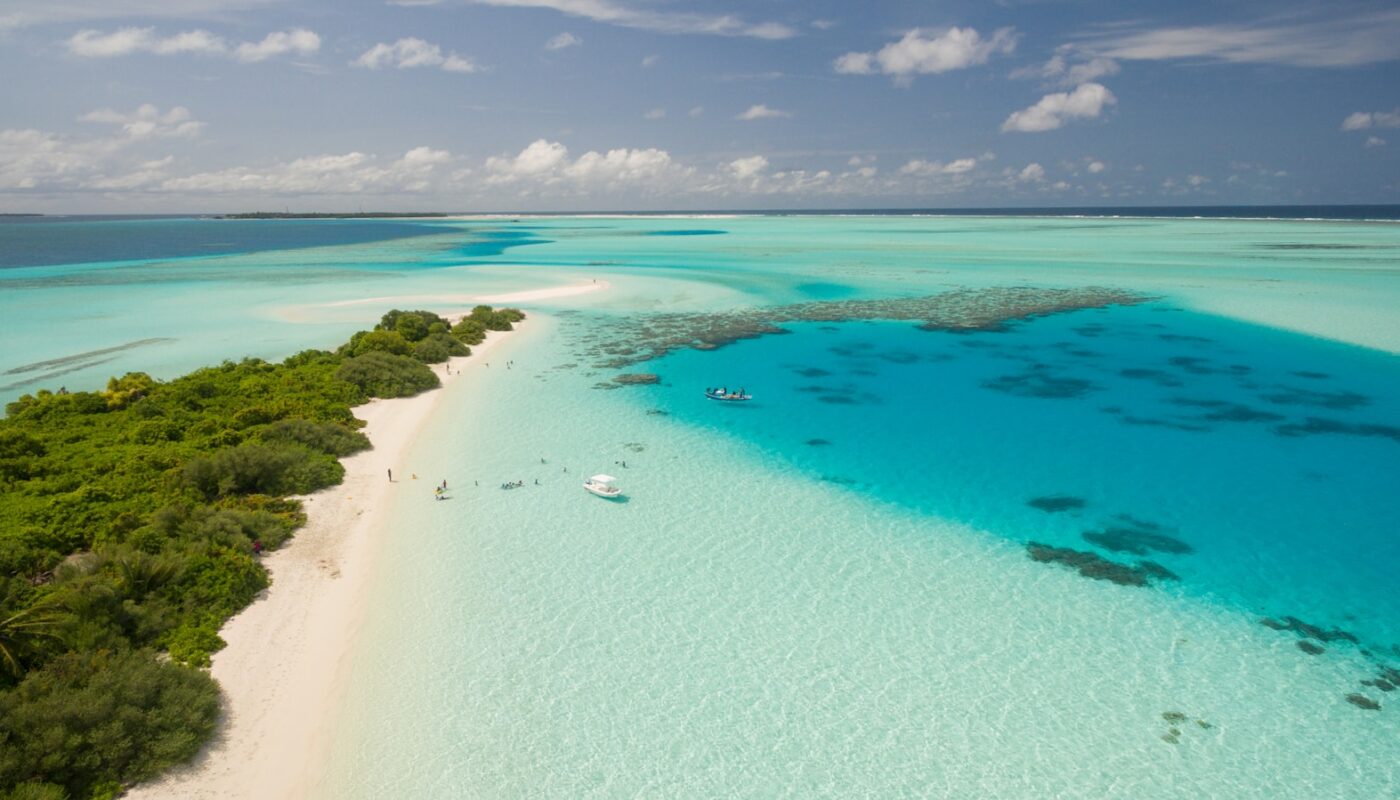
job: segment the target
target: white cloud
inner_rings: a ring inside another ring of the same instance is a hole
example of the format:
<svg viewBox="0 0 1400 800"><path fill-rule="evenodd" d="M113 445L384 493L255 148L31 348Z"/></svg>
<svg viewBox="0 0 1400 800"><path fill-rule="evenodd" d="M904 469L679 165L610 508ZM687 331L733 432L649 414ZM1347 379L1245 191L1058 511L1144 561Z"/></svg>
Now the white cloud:
<svg viewBox="0 0 1400 800"><path fill-rule="evenodd" d="M560 33L548 40L545 44L545 49L553 51L564 49L582 44L583 40L579 37L568 31Z"/></svg>
<svg viewBox="0 0 1400 800"><path fill-rule="evenodd" d="M485 184L491 186L514 186L526 193L544 187L557 191L569 190L577 193L608 192L627 186L654 191L680 185L693 171L674 162L666 151L653 148L641 149L615 148L606 152L590 151L570 162L566 146L540 138L514 156L500 156L488 158L485 164L486 175Z"/></svg>
<svg viewBox="0 0 1400 800"><path fill-rule="evenodd" d="M1153 29L1116 29L1087 35L1077 46L1094 55L1123 60L1165 60L1188 59L1235 63L1263 63L1310 67L1345 67L1390 61L1400 58L1400 9L1393 8L1372 13L1339 15L1330 7L1319 6L1314 18L1296 22L1207 25Z"/></svg>
<svg viewBox="0 0 1400 800"><path fill-rule="evenodd" d="M469 59L453 53L444 54L440 46L415 37L401 38L392 44L378 43L357 58L351 65L372 69L391 67L400 69L421 68L435 68L450 72L471 73L481 71L481 67Z"/></svg>
<svg viewBox="0 0 1400 800"><path fill-rule="evenodd" d="M907 31L899 41L889 43L876 52L850 52L837 58L832 65L836 72L846 74L872 74L877 71L905 82L915 74L936 74L986 63L992 55L1013 52L1018 39L1012 28L999 28L988 38L984 38L973 28L952 27L942 30L917 28Z"/></svg>
<svg viewBox="0 0 1400 800"><path fill-rule="evenodd" d="M829 30L837 26L837 21L826 19L815 19L810 22L811 27L821 30Z"/></svg>
<svg viewBox="0 0 1400 800"><path fill-rule="evenodd" d="M1354 131L1374 128L1400 128L1400 107L1390 112L1355 112L1349 115L1343 122L1341 127L1342 131Z"/></svg>
<svg viewBox="0 0 1400 800"><path fill-rule="evenodd" d="M641 61L641 66L645 68L649 68L660 62L660 56L656 54L651 54L644 57Z"/></svg>
<svg viewBox="0 0 1400 800"><path fill-rule="evenodd" d="M1022 182L1040 182L1044 180L1045 176L1045 169L1038 163L1032 162L1022 169L1017 175L1017 179Z"/></svg>
<svg viewBox="0 0 1400 800"><path fill-rule="evenodd" d="M687 113L689 117L696 118L702 116L704 112L704 108L701 106L693 106Z"/></svg>
<svg viewBox="0 0 1400 800"><path fill-rule="evenodd" d="M318 52L321 43L319 35L307 29L296 29L269 33L260 42L247 42L231 45L222 38L204 29L189 30L166 37L157 36L154 28L123 27L109 33L88 29L79 31L65 42L69 52L77 56L89 58L108 58L143 53L158 55L197 54L231 57L244 62L259 62L272 57L289 54L304 56Z"/></svg>
<svg viewBox="0 0 1400 800"><path fill-rule="evenodd" d="M656 108L648 111L643 115L645 120L659 120L666 117L666 110L663 108Z"/></svg>
<svg viewBox="0 0 1400 800"><path fill-rule="evenodd" d="M319 35L307 29L295 29L290 31L269 33L262 41L255 43L245 42L235 47L234 54L238 59L247 62L259 62L269 58L286 54L305 56L315 53L319 50L321 42Z"/></svg>
<svg viewBox="0 0 1400 800"><path fill-rule="evenodd" d="M747 37L770 40L791 38L797 33L789 26L774 22L750 23L737 16L665 11L634 7L611 0L469 0L477 4L501 7L536 8L552 9L567 15L619 26L672 34L703 34Z"/></svg>
<svg viewBox="0 0 1400 800"><path fill-rule="evenodd" d="M978 160L974 158L962 158L946 163L921 159L912 159L900 168L899 173L903 175L919 177L929 177L943 175L958 175L969 172L977 166Z"/></svg>
<svg viewBox="0 0 1400 800"><path fill-rule="evenodd" d="M1368 137L1365 143L1365 147L1369 148L1385 146L1388 142L1384 139L1374 135Z"/></svg>
<svg viewBox="0 0 1400 800"><path fill-rule="evenodd" d="M770 108L764 104L757 104L752 106L735 117L737 119L747 121L782 118L788 118L792 116L791 112Z"/></svg>
<svg viewBox="0 0 1400 800"><path fill-rule="evenodd" d="M1086 167L1091 174L1097 174L1102 172L1107 168L1104 162L1096 160L1091 160Z"/></svg>
<svg viewBox="0 0 1400 800"><path fill-rule="evenodd" d="M453 159L449 152L425 147L415 147L399 158L384 165L378 157L359 152L301 158L263 168L239 167L166 179L158 185L161 191L206 194L244 194L249 193L283 195L374 193L417 193L431 189L434 173Z"/></svg>
<svg viewBox="0 0 1400 800"><path fill-rule="evenodd" d="M181 106L176 106L163 113L153 104L143 104L130 114L109 109L95 110L79 117L79 121L118 125L125 137L132 139L163 138L190 138L198 135L205 123L192 120L189 110Z"/></svg>
<svg viewBox="0 0 1400 800"><path fill-rule="evenodd" d="M769 162L767 158L761 155L746 157L733 160L727 165L728 169L733 176L741 180L752 178L767 169Z"/></svg>
<svg viewBox="0 0 1400 800"><path fill-rule="evenodd" d="M1071 87L1117 74L1120 70L1119 64L1112 59L1100 56L1087 58L1077 52L1072 45L1058 47L1053 56L1042 65L1021 68L1013 71L1009 77L1016 78L1038 78L1056 86Z"/></svg>
<svg viewBox="0 0 1400 800"><path fill-rule="evenodd" d="M1012 113L1001 126L1002 132L1041 132L1059 128L1069 119L1098 117L1105 106L1116 103L1116 98L1106 87L1096 83L1086 83L1069 92L1049 93L1031 107Z"/></svg>

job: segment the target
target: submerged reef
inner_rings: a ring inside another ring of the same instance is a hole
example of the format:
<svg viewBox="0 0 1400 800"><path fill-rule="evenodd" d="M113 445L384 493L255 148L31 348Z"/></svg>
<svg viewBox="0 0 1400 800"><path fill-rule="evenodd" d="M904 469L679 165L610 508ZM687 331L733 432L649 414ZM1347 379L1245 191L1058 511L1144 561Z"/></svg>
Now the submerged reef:
<svg viewBox="0 0 1400 800"><path fill-rule="evenodd" d="M1289 423L1274 428L1274 433L1283 437L1297 437L1324 434L1387 438L1400 444L1400 427L1374 423L1349 423L1323 418L1309 417L1302 423Z"/></svg>
<svg viewBox="0 0 1400 800"><path fill-rule="evenodd" d="M1027 553L1033 560L1044 563L1057 563L1076 570L1083 577L1099 580L1107 580L1120 585L1145 587L1151 585L1151 579L1172 579L1177 577L1160 565L1153 562L1144 561L1136 565L1129 565L1107 559L1092 552L1053 546L1033 541L1026 544Z"/></svg>
<svg viewBox="0 0 1400 800"><path fill-rule="evenodd" d="M1027 501L1027 505L1048 513L1053 513L1084 508L1087 501L1081 497L1065 495L1034 497Z"/></svg>
<svg viewBox="0 0 1400 800"><path fill-rule="evenodd" d="M1381 707L1378 702L1364 695L1357 693L1350 693L1346 695L1346 700L1353 705L1366 710L1379 710Z"/></svg>
<svg viewBox="0 0 1400 800"><path fill-rule="evenodd" d="M1195 551L1191 545L1166 533L1168 529L1157 523L1138 519L1126 514L1116 516L1114 523L1101 530L1084 532L1081 536L1087 541L1106 550L1142 556L1154 551L1171 554L1188 554Z"/></svg>
<svg viewBox="0 0 1400 800"><path fill-rule="evenodd" d="M1324 629L1292 616L1286 616L1279 620L1265 617L1259 620L1260 624L1278 631L1291 631L1300 637L1313 639L1324 642L1343 641L1354 643L1359 643L1358 637L1353 633L1336 628Z"/></svg>
<svg viewBox="0 0 1400 800"><path fill-rule="evenodd" d="M1090 381L1078 378L1057 377L1044 371L1043 365L1033 365L1030 370L1017 374L999 376L982 382L983 388L1021 397L1045 399L1068 399L1081 397L1100 388Z"/></svg>
<svg viewBox="0 0 1400 800"><path fill-rule="evenodd" d="M608 337L587 340L586 345L599 368L621 369L686 348L711 350L745 339L789 332L779 326L786 323L809 322L832 323L879 320L918 322L922 330L954 332L1004 331L1010 323L1045 315L1117 305L1138 304L1152 299L1147 296L1107 287L1056 288L996 287L980 289L958 289L934 295L874 300L832 300L708 313L665 313L618 318L609 328Z"/></svg>

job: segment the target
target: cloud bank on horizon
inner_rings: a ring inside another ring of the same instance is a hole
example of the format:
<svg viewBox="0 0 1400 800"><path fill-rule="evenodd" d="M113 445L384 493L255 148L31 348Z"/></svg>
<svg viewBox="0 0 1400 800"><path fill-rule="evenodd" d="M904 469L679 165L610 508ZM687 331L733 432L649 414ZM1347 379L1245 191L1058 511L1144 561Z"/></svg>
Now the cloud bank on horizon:
<svg viewBox="0 0 1400 800"><path fill-rule="evenodd" d="M0 10L0 69L25 79L7 82L0 131L0 211L216 211L271 207L555 210L940 206L1400 202L1400 159L1385 138L1400 125L1400 10L1369 0L1285 7L1251 0L1225 8L1201 2L1129 10L1112 3L1026 6L957 2L936 9L885 0L854 9L835 0L763 7L724 0L400 0L325 14L317 0L66 1L10 0Z"/></svg>

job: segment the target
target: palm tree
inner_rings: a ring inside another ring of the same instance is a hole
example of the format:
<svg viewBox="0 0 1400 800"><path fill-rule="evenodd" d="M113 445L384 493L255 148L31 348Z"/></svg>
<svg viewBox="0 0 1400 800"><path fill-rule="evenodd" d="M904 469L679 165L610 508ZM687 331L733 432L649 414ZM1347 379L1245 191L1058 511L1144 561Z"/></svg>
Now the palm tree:
<svg viewBox="0 0 1400 800"><path fill-rule="evenodd" d="M23 660L45 641L62 641L55 629L62 619L62 612L52 600L52 594L29 606L0 619L0 668L16 678L21 677L25 671Z"/></svg>

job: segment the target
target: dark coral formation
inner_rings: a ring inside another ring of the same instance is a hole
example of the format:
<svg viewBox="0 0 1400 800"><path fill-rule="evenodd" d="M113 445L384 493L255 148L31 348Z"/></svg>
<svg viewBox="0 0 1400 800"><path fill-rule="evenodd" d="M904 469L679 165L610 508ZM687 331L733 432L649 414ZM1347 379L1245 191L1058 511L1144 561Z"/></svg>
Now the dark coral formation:
<svg viewBox="0 0 1400 800"><path fill-rule="evenodd" d="M1151 585L1151 579L1161 576L1155 573L1167 571L1159 565L1145 561L1133 566L1110 560L1091 552L1053 546L1037 542L1027 542L1027 554L1035 561L1045 563L1057 563L1076 570L1081 576L1098 580L1107 580L1120 585L1145 587Z"/></svg>
<svg viewBox="0 0 1400 800"><path fill-rule="evenodd" d="M1261 397L1268 402L1280 405L1300 405L1337 410L1348 410L1368 405L1371 401L1369 397L1355 392L1345 391L1327 392L1280 385L1272 392Z"/></svg>
<svg viewBox="0 0 1400 800"><path fill-rule="evenodd" d="M1187 714L1177 711L1168 711L1161 714L1162 718L1169 726L1166 733L1161 736L1162 740L1172 744L1179 744L1183 731L1177 726L1186 724L1190 719ZM1199 718L1194 720L1195 725L1202 730L1208 730L1214 727L1210 722Z"/></svg>
<svg viewBox="0 0 1400 800"><path fill-rule="evenodd" d="M1087 502L1084 498L1066 495L1054 495L1031 498L1027 503L1031 507L1050 513L1079 509L1084 508Z"/></svg>
<svg viewBox="0 0 1400 800"><path fill-rule="evenodd" d="M1302 651L1310 655L1320 655L1325 652L1325 648L1310 641L1306 640L1298 640L1295 645Z"/></svg>
<svg viewBox="0 0 1400 800"><path fill-rule="evenodd" d="M846 322L868 320L914 321L923 329L933 331L972 332L1004 330L1008 324L1035 317L1078 310L1141 303L1151 299L1146 296L1106 287L1061 288L1004 287L977 289L959 289L935 295L875 300L823 301L713 313L667 313L620 318L609 328L609 337L591 345L599 367L621 368L653 359L682 348L713 349L744 339L787 332L779 325L798 322Z"/></svg>
<svg viewBox="0 0 1400 800"><path fill-rule="evenodd" d="M1005 375L981 382L983 387L989 389L1021 397L1045 399L1065 399L1081 397L1099 387L1085 379L1059 377L1049 374L1042 369L1033 368L1026 372L1010 375Z"/></svg>
<svg viewBox="0 0 1400 800"><path fill-rule="evenodd" d="M1174 405L1195 408L1206 409L1198 418L1210 421L1237 422L1276 422L1284 419L1283 415L1252 408L1241 404L1221 400L1175 397L1168 401Z"/></svg>
<svg viewBox="0 0 1400 800"><path fill-rule="evenodd" d="M821 438L813 438L805 441L806 445L815 447L832 445L832 443L828 440Z"/></svg>
<svg viewBox="0 0 1400 800"><path fill-rule="evenodd" d="M628 373L617 375L612 379L614 383L625 386L638 385L652 385L660 383L659 375L652 373Z"/></svg>
<svg viewBox="0 0 1400 800"><path fill-rule="evenodd" d="M1366 710L1379 710L1381 707L1378 702L1364 695L1357 693L1350 693L1346 695L1346 700L1353 705Z"/></svg>
<svg viewBox="0 0 1400 800"><path fill-rule="evenodd" d="M1290 631L1303 638L1308 638L1327 643L1338 641L1345 641L1353 643L1359 643L1358 637L1350 632L1336 628L1325 629L1292 616L1285 616L1280 620L1269 618L1262 618L1259 623L1276 631Z"/></svg>
<svg viewBox="0 0 1400 800"><path fill-rule="evenodd" d="M1113 552L1122 552L1143 556L1151 552L1159 552L1171 554L1188 554L1194 551L1191 545L1166 533L1169 529L1157 523L1122 514L1116 517L1114 522L1102 530L1085 532L1082 536L1086 541Z"/></svg>
<svg viewBox="0 0 1400 800"><path fill-rule="evenodd" d="M1400 427L1373 423L1349 423L1323 418L1309 417L1302 423L1292 423L1278 426L1273 430L1277 435L1287 437L1297 437L1324 434L1387 438L1400 444Z"/></svg>

